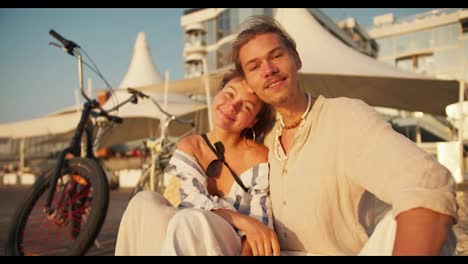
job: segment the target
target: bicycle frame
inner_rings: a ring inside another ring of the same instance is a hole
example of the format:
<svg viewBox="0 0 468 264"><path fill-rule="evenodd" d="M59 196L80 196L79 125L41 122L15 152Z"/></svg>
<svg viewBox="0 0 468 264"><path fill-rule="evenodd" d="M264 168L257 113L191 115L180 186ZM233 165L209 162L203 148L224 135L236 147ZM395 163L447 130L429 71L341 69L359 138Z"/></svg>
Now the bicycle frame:
<svg viewBox="0 0 468 264"><path fill-rule="evenodd" d="M172 121L177 120L175 116L169 116L161 126L161 137L156 140L149 140L146 145L151 151L151 162L149 180L150 190L153 191L163 192L163 177L156 178L156 172L164 167L161 163L162 157L171 153L172 152L171 145L176 144L177 140L171 142L168 138L167 130L169 126ZM194 132L195 127L192 122L192 128L185 133L181 136L179 138L183 137Z"/></svg>
<svg viewBox="0 0 468 264"><path fill-rule="evenodd" d="M84 132L86 132L86 158L96 159L93 152L93 140L92 142L94 126L90 118L91 110L98 107L98 101L89 99L84 92L83 83L83 67L81 54L76 50L79 68L80 89L83 95L87 100L81 115L79 123L72 138L70 145L59 154L58 161L50 184L51 187L46 200L44 211L49 214L52 214L54 210L51 205L55 192L56 186L61 173L61 169L67 167L66 156L67 154L71 154L74 156L81 156L81 140Z"/></svg>

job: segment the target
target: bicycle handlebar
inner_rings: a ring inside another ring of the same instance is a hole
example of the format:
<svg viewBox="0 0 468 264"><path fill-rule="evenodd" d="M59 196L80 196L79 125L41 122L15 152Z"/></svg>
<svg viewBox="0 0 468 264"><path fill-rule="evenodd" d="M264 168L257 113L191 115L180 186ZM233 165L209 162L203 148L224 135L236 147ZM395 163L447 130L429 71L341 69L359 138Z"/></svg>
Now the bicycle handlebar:
<svg viewBox="0 0 468 264"><path fill-rule="evenodd" d="M183 119L175 116L165 111L154 98L141 92L138 93L140 93L147 98L149 98L156 107L164 114L169 118L168 122L165 125L166 129L171 121L175 121L181 124L190 125L195 128L195 124L192 120L188 119Z"/></svg>
<svg viewBox="0 0 468 264"><path fill-rule="evenodd" d="M66 50L68 54L74 56L73 50L75 47L80 48L75 42L68 40L63 37L55 31L52 28L49 32L50 36L51 35L59 41L60 41Z"/></svg>
<svg viewBox="0 0 468 264"><path fill-rule="evenodd" d="M98 112L92 111L91 114L93 117L97 117L102 116L104 117L108 120L112 122L113 122L120 124L124 122L123 118L116 116L110 115L105 111Z"/></svg>

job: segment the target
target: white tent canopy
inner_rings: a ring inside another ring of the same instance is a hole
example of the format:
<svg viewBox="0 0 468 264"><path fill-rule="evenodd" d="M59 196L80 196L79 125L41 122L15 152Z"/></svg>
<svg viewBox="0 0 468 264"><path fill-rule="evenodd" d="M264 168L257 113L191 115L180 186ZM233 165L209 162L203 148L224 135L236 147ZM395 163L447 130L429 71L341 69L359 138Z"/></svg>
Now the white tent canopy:
<svg viewBox="0 0 468 264"><path fill-rule="evenodd" d="M367 56L347 46L328 32L305 8L278 8L275 17L282 25L295 41L303 64L300 76L302 86L314 96L321 95L331 98L343 96L360 99L371 105L413 111L418 111L438 115L445 115L445 106L458 101L459 85L455 80L441 80L407 71L402 70ZM171 91L201 96L205 94L203 76L170 82ZM220 73L209 75L212 96L217 91L221 78ZM143 86L139 89L146 91L164 91L164 84Z"/></svg>
<svg viewBox="0 0 468 264"><path fill-rule="evenodd" d="M30 120L1 124L0 125L0 138L22 138L40 136L53 135L57 135L61 134L66 133L76 128L77 125L80 118L81 112L75 112L77 111L64 114L46 116Z"/></svg>
<svg viewBox="0 0 468 264"><path fill-rule="evenodd" d="M127 73L118 87L123 88L136 87L148 85L153 85L162 83L162 78L157 67L154 63L152 58L151 51L147 42L146 35L144 32L139 32L135 44L132 58Z"/></svg>
<svg viewBox="0 0 468 264"><path fill-rule="evenodd" d="M338 97L343 96L361 99L374 106L379 106L444 115L446 105L458 101L458 83L454 81L441 80L415 73L404 71L367 56L347 46L328 32L305 8L278 8L275 17L282 25L296 42L298 51L301 57L303 66L301 70L303 87L315 95L321 94L327 97Z"/></svg>

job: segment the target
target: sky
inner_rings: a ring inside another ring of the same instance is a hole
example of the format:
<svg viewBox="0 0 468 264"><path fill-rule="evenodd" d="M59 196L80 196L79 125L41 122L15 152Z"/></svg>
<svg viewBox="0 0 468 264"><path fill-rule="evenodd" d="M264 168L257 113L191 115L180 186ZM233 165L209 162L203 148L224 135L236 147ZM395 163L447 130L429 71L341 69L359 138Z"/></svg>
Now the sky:
<svg viewBox="0 0 468 264"><path fill-rule="evenodd" d="M60 49L47 44L55 40L48 32L53 29L64 37L77 43L91 57L111 86L117 87L126 73L130 63L136 38L138 32L145 31L153 60L163 77L166 70L170 71L171 80L183 79L183 32L179 21L185 8L147 8L143 9L133 8L128 9L124 8L48 8L28 9L0 8L0 30L1 34L0 49L0 124L36 118L75 105L75 91L79 86L76 58L68 55ZM431 10L430 8L321 8L321 10L335 21L352 16L367 30L372 26L372 20L374 16L393 12L397 19L406 16ZM93 91L105 89L105 84L92 71L84 70L85 87L88 79L92 79Z"/></svg>

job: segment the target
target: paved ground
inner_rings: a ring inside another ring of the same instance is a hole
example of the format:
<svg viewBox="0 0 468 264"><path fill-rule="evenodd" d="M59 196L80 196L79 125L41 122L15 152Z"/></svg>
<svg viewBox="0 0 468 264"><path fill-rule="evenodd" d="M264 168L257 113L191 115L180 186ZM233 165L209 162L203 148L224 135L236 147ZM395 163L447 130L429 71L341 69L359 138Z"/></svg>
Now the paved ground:
<svg viewBox="0 0 468 264"><path fill-rule="evenodd" d="M121 188L120 189L111 191L108 214L97 241L99 242L100 246L99 248L94 246L89 250L87 255L97 255L110 256L114 255L115 242L121 217L127 205L131 189ZM0 186L0 256L4 255L4 247L8 228L10 224L10 219L17 205L26 193L29 188L22 186Z"/></svg>
<svg viewBox="0 0 468 264"><path fill-rule="evenodd" d="M105 223L98 238L100 247L93 246L87 255L92 255L111 256L114 254L115 242L121 217L127 204L130 193L130 189L119 188L121 189L111 191L108 215ZM4 254L4 246L7 234L8 227L10 224L10 219L17 204L27 191L27 187L21 186L0 186L0 256ZM457 193L457 199L460 205L459 216L459 223L453 228L458 238L458 244L457 248L458 254L468 256L468 186L463 186Z"/></svg>

